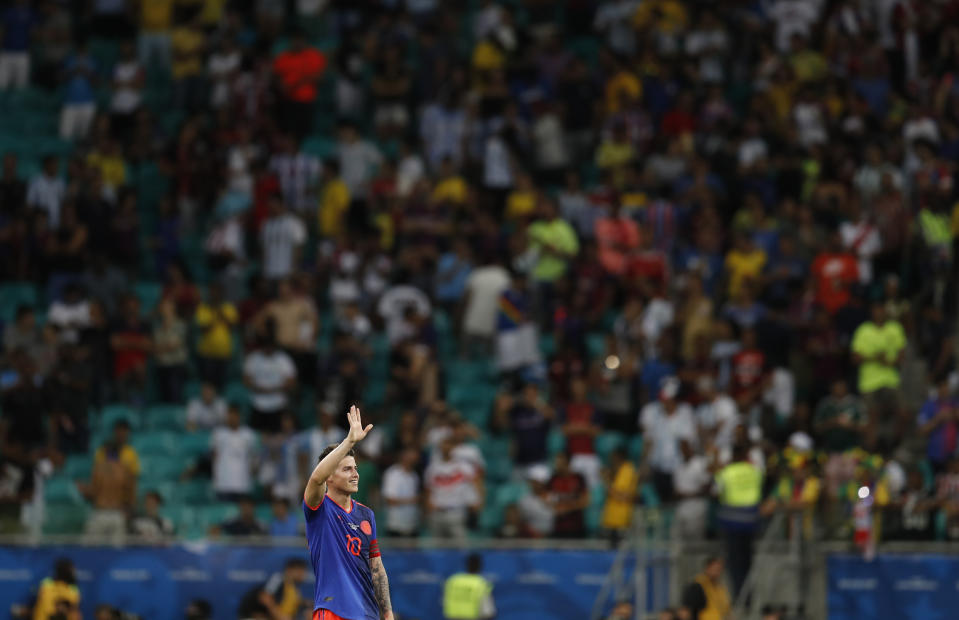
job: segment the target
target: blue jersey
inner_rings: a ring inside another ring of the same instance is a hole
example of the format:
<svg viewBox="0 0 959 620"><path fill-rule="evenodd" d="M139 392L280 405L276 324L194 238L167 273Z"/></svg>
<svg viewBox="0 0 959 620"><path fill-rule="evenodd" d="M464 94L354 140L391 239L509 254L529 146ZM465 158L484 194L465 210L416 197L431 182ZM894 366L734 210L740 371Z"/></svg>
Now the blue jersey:
<svg viewBox="0 0 959 620"><path fill-rule="evenodd" d="M303 505L306 521L306 532L315 576L314 601L314 610L326 609L347 620L380 620L379 608L374 596L369 560L380 555L376 538L376 525L373 511L368 507L350 499L350 510L345 510L325 495L318 506L312 508L304 500Z"/></svg>

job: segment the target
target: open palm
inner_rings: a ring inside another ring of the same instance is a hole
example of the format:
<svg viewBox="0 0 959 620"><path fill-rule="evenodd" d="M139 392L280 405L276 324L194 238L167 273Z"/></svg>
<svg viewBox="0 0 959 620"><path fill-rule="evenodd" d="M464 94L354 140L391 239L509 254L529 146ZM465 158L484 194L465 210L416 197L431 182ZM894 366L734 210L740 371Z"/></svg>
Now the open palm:
<svg viewBox="0 0 959 620"><path fill-rule="evenodd" d="M349 430L348 438L354 443L363 440L372 429L374 425L370 424L363 428L361 420L361 411L353 404L348 412Z"/></svg>

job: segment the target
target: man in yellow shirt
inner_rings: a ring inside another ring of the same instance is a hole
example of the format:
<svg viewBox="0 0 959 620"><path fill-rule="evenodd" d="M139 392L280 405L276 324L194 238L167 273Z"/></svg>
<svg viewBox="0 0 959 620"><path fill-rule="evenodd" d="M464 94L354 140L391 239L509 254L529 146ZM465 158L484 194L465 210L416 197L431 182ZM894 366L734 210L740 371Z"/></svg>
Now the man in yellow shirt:
<svg viewBox="0 0 959 620"><path fill-rule="evenodd" d="M859 367L858 389L866 401L872 423L871 430L892 439L902 435L911 425L907 419L900 392L900 378L899 365L903 358L907 341L903 327L898 321L888 320L885 302L878 301L873 303L871 320L863 323L854 331L851 346L854 361Z"/></svg>
<svg viewBox="0 0 959 620"><path fill-rule="evenodd" d="M608 490L605 504L602 511L601 526L615 539L621 537L630 526L634 511L634 506L639 479L637 471L633 463L628 460L624 449L618 448L612 452L609 471Z"/></svg>
<svg viewBox="0 0 959 620"><path fill-rule="evenodd" d="M200 332L197 344L198 364L202 379L215 385L218 389L222 389L226 381L227 370L233 351L233 330L238 322L238 312L233 304L223 299L223 290L221 285L215 283L210 286L208 301L199 304L195 312L194 320Z"/></svg>
<svg viewBox="0 0 959 620"><path fill-rule="evenodd" d="M149 69L154 61L164 73L169 67L171 58L171 39L170 32L173 16L174 0L139 0L139 17L140 29L138 39L138 57L141 64L145 69Z"/></svg>
<svg viewBox="0 0 959 620"><path fill-rule="evenodd" d="M699 575L685 589L682 596L682 604L691 614L691 618L698 620L724 620L729 617L731 609L731 602L729 592L722 580L724 565L723 560L715 556L707 559L703 572Z"/></svg>
<svg viewBox="0 0 959 620"><path fill-rule="evenodd" d="M728 275L728 294L730 298L735 299L739 297L740 292L747 280L757 281L761 275L767 260L766 252L757 247L748 235L741 233L737 235L734 247L727 253L725 261L725 268Z"/></svg>
<svg viewBox="0 0 959 620"><path fill-rule="evenodd" d="M349 208L351 198L349 189L341 177L339 161L335 159L330 159L324 164L322 176L322 184L321 195L318 213L318 228L322 238L335 240L343 236L345 228L345 217Z"/></svg>
<svg viewBox="0 0 959 620"><path fill-rule="evenodd" d="M173 31L171 41L173 54L172 71L174 86L174 103L178 109L198 110L205 103L203 95L203 54L206 47L206 35L195 23L189 22L177 26Z"/></svg>
<svg viewBox="0 0 959 620"><path fill-rule="evenodd" d="M469 186L463 177L458 172L452 159L448 155L442 160L438 176L439 180L435 186L431 198L432 202L449 204L458 207L464 206L469 198Z"/></svg>
<svg viewBox="0 0 959 620"><path fill-rule="evenodd" d="M109 140L104 147L93 150L87 157L87 162L90 167L99 170L104 187L114 193L121 187L125 185L127 180L126 165L118 140Z"/></svg>
<svg viewBox="0 0 959 620"><path fill-rule="evenodd" d="M79 607L81 597L76 582L76 575L75 568L71 560L67 558L60 558L55 562L52 577L45 578L40 584L32 616L33 620L47 620L57 612L61 613L70 620L77 620L81 618Z"/></svg>

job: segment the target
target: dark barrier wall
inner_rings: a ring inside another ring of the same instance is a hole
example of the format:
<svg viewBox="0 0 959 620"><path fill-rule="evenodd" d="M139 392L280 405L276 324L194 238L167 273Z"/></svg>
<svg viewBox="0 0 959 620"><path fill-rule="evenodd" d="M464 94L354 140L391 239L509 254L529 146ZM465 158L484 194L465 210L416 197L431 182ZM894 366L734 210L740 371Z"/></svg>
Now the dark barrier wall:
<svg viewBox="0 0 959 620"><path fill-rule="evenodd" d="M84 618L91 618L94 604L104 601L149 620L182 619L185 606L193 597L205 598L214 605L216 620L233 620L238 602L245 592L268 578L272 572L281 570L286 558L297 556L309 560L306 549L287 548L187 545L162 548L132 547L125 548L61 547L0 547L0 618L6 618L11 604L26 602L40 580L49 574L56 557L69 556L77 565ZM485 575L494 581L498 620L541 620L545 618L586 618L614 559L612 552L515 550L483 552ZM433 620L441 617L440 602L443 579L462 568L466 553L446 550L428 551L384 550L384 561L390 576L394 608L405 619ZM304 584L304 592L312 601L312 583Z"/></svg>
<svg viewBox="0 0 959 620"><path fill-rule="evenodd" d="M828 558L828 607L830 620L899 620L903 619L944 620L959 617L959 557L942 555L883 554L869 562L856 555L833 555Z"/></svg>

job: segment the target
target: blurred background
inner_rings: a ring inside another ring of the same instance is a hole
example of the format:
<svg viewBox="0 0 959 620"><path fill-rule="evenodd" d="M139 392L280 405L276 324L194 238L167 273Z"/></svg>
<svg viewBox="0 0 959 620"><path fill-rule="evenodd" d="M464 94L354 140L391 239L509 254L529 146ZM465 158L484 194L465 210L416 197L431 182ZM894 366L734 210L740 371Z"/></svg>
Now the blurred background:
<svg viewBox="0 0 959 620"><path fill-rule="evenodd" d="M354 402L376 429L360 446L360 501L375 509L398 618L489 617L482 610L450 610L448 580L477 551L499 618L928 618L957 604L955 543L959 536L959 408L956 341L959 121L959 3L954 0L366 0L7 0L0 3L0 535L0 615L24 618L302 618L312 609L312 573L303 543L302 488L321 450L344 437L345 413Z"/></svg>

